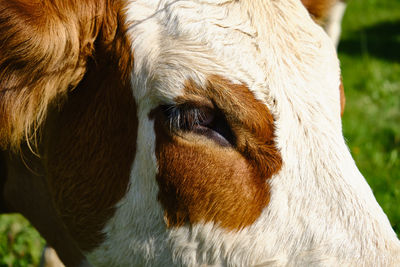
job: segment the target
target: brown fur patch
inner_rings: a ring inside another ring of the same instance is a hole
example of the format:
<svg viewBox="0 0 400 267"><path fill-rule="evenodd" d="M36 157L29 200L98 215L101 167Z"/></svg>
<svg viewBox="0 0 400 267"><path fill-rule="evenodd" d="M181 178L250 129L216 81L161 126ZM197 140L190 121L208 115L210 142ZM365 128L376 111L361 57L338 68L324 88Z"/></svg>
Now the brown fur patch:
<svg viewBox="0 0 400 267"><path fill-rule="evenodd" d="M101 232L106 222L113 214L115 205L125 194L128 187L131 166L134 160L137 131L136 107L133 96L129 77L131 72L132 62L130 45L126 39L122 17L117 18L111 16L112 20L107 22L107 29L101 31L95 45L96 58L88 62L88 71L84 78L74 91L68 95L68 100L59 115L49 118L49 122L43 136L45 149L44 153L46 161L45 165L48 172L48 180L54 199L56 207L65 224L73 237L84 251L90 250L102 241L103 236Z"/></svg>
<svg viewBox="0 0 400 267"><path fill-rule="evenodd" d="M307 9L310 14L317 23L322 24L324 23L326 18L328 15L330 10L333 6L339 0L301 0L303 4Z"/></svg>
<svg viewBox="0 0 400 267"><path fill-rule="evenodd" d="M59 95L64 95L78 84L86 71L86 60L93 52L95 39L102 25L103 15L109 7L106 1L82 0L53 0L36 1L28 0L0 0L0 147L12 147L17 148L24 137L31 135L45 118L49 103Z"/></svg>
<svg viewBox="0 0 400 267"><path fill-rule="evenodd" d="M165 122L166 119L159 108L151 113L155 120L156 142L156 152L159 168L157 179L160 189L158 198L165 210L165 216L168 226L177 226L187 223L193 224L199 222L214 222L227 229L236 230L251 224L257 219L269 201L269 192L267 180L281 168L281 157L274 144L273 125L273 120L272 116L264 104L255 99L253 95L245 85L233 84L218 76L211 76L206 88L200 88L192 81L187 81L185 89L185 95L176 100L178 104L194 100L198 102L202 98L206 102L211 101L215 107L223 112L235 138L234 144L230 147L224 147L202 135L183 132L177 135L170 132Z"/></svg>
<svg viewBox="0 0 400 267"><path fill-rule="evenodd" d="M1 71L2 96L0 100L1 114L1 136L9 143L20 139L23 131L21 124L40 123L39 114L46 115L38 133L38 147L41 158L36 158L28 152L23 143L22 150L35 164L35 173L29 172L15 152L7 151L8 169L5 185L5 201L7 209L19 212L26 216L56 250L67 265L74 265L78 260L67 258L72 255L79 258L80 252L71 244L77 244L81 251L90 251L104 239L102 229L113 214L115 205L125 194L128 187L131 166L136 152L137 120L135 102L132 93L130 78L133 65L131 46L126 35L127 26L122 13L123 1L98 1L93 0L73 1L46 1L0 1L0 8L0 39L3 48L0 61ZM11 40L9 44L2 44L7 37ZM68 92L65 98L55 97ZM26 165L33 166L29 160ZM11 20L6 23L4 18ZM16 115L10 115L12 110ZM72 249L71 253L65 252Z"/></svg>

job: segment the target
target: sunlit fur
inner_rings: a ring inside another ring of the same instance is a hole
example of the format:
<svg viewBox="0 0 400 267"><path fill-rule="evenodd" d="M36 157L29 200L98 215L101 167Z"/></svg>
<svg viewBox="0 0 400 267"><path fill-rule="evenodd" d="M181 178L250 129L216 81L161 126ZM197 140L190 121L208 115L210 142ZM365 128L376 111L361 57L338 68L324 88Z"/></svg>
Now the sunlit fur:
<svg viewBox="0 0 400 267"><path fill-rule="evenodd" d="M301 3L296 0L263 1L257 0L228 1L223 0L171 1L140 0L129 3L128 20L132 25L129 31L135 60L132 86L138 106L139 128L136 160L132 168L130 190L118 206L118 210L105 229L107 240L87 256L97 265L133 265L168 266L172 264L191 266L394 266L399 260L400 244L386 216L376 201L371 190L355 165L342 135L339 98L340 70L334 46L322 29L314 23ZM281 170L270 179L271 201L255 223L239 231L228 231L211 222L167 229L163 221L163 212L157 200L158 189L155 178L157 163L154 153L155 134L152 121L147 114L159 104L173 103L175 97L182 95L185 80L190 79L202 86L209 75L220 75L233 82L246 84L258 99L268 107L274 116L276 141L283 163Z"/></svg>
<svg viewBox="0 0 400 267"><path fill-rule="evenodd" d="M331 38L335 45L337 47L339 43L341 33L341 29L342 19L344 15L346 9L347 3L343 1L337 1L333 7L331 9L328 15L327 21L324 27L327 33Z"/></svg>
<svg viewBox="0 0 400 267"><path fill-rule="evenodd" d="M342 19L346 9L347 4L347 0L301 0L309 12L312 17L314 21L323 27L334 43L337 48L339 42L341 30Z"/></svg>
<svg viewBox="0 0 400 267"><path fill-rule="evenodd" d="M0 147L18 149L23 139L35 139L30 137L32 132L36 132L46 116L49 103L58 96L65 95L68 89L75 87L82 78L85 70L87 57L93 52L94 35L99 31L99 23L95 20L87 21L99 10L104 8L103 4L97 6L89 1L82 1L79 5L73 1L54 1L55 8L49 8L46 1L0 1L0 29L1 39L0 66L1 70L0 75L1 86L0 99ZM58 9L71 11L70 15L64 16L57 13ZM79 33L80 22L85 25ZM38 34L31 34L36 30Z"/></svg>

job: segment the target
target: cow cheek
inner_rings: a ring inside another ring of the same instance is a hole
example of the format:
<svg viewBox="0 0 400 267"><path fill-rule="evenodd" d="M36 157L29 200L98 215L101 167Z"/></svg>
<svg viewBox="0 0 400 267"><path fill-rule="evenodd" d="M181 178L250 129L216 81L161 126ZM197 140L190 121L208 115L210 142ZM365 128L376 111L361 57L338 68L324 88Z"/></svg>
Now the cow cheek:
<svg viewBox="0 0 400 267"><path fill-rule="evenodd" d="M255 170L243 156L232 148L223 148L212 142L191 142L179 137L161 137L162 133L158 132L157 137L156 155L158 160L159 170L156 178L159 186L158 199L164 210L164 217L168 227L180 226L188 223L193 224L201 222L213 222L229 230L238 230L253 223L260 215L264 207L269 203L269 189L264 179L259 179Z"/></svg>

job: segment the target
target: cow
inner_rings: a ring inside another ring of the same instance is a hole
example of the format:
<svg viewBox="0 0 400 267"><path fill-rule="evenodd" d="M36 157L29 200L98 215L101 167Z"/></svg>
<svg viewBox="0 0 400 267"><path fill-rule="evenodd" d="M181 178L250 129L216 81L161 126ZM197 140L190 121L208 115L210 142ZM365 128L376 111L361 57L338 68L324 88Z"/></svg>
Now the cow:
<svg viewBox="0 0 400 267"><path fill-rule="evenodd" d="M340 92L340 69L334 44L320 26L315 23L300 0L0 0L0 207L2 212L19 212L29 220L53 248L66 266L339 266L396 266L400 259L400 242L367 183L355 165L342 134Z"/></svg>

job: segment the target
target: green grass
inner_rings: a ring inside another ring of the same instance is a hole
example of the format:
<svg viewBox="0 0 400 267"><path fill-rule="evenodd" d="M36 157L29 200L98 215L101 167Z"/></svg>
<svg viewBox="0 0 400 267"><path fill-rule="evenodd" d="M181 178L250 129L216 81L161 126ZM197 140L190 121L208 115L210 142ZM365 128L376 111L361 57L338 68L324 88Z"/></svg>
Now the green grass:
<svg viewBox="0 0 400 267"><path fill-rule="evenodd" d="M347 101L343 122L343 131L356 163L372 188L378 201L388 216L396 233L400 234L400 176L400 0L352 0L349 4L343 23L343 29L341 42L339 46L339 57L341 61L342 71Z"/></svg>
<svg viewBox="0 0 400 267"><path fill-rule="evenodd" d="M20 215L12 214L14 215L0 215L0 266L3 267L8 266L19 267L38 266L44 243L44 241L39 234L29 223L29 222Z"/></svg>
<svg viewBox="0 0 400 267"><path fill-rule="evenodd" d="M400 234L400 200L400 0L351 0L344 19L342 39L339 50L347 101L343 122L344 133L354 158L359 168L370 184L378 201L388 216L396 232ZM0 215L0 267L7 266L37 266L44 242L36 231L20 215Z"/></svg>

